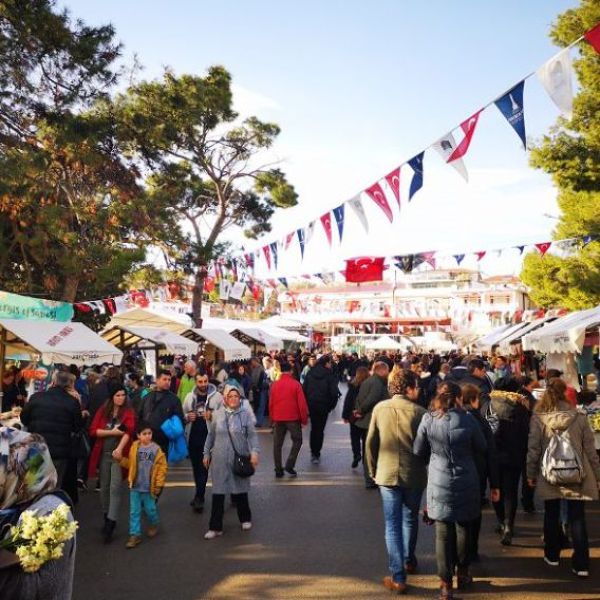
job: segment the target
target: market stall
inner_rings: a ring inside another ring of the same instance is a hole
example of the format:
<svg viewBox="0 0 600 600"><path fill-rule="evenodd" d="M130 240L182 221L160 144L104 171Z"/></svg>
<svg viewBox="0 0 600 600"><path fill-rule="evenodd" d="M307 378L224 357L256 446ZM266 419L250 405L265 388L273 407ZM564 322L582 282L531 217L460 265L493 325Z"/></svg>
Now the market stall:
<svg viewBox="0 0 600 600"><path fill-rule="evenodd" d="M368 350L387 350L404 351L412 346L412 344L404 339L403 342L401 342L395 340L389 336L383 336L369 341L365 343L364 347Z"/></svg>
<svg viewBox="0 0 600 600"><path fill-rule="evenodd" d="M275 337L258 328L252 327L239 327L231 332L231 335L243 343L251 347L254 354L263 351L269 352L282 350L284 346L283 339Z"/></svg>
<svg viewBox="0 0 600 600"><path fill-rule="evenodd" d="M216 355L219 350L222 354L222 359L228 362L239 360L248 360L251 356L251 352L249 347L225 331L220 329L197 329L193 328L185 331L180 335L195 342L200 345L200 350L208 360L213 361L218 360Z"/></svg>

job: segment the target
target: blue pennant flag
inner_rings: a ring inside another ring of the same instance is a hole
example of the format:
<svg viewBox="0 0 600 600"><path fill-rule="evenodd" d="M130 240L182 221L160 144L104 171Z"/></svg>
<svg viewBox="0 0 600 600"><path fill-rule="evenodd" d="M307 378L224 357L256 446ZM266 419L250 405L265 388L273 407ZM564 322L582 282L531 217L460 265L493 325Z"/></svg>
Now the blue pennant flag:
<svg viewBox="0 0 600 600"><path fill-rule="evenodd" d="M497 107L521 139L524 148L526 148L526 139L523 96L524 88L524 79L495 102Z"/></svg>
<svg viewBox="0 0 600 600"><path fill-rule="evenodd" d="M519 251L522 256L525 246L523 245L519 245L521 246L516 246L516 247Z"/></svg>
<svg viewBox="0 0 600 600"><path fill-rule="evenodd" d="M301 254L302 260L304 255L305 239L305 230L302 228L300 228L296 231L300 246Z"/></svg>
<svg viewBox="0 0 600 600"><path fill-rule="evenodd" d="M282 277L283 278L278 278L278 279L285 288L288 289L288 284L287 279Z"/></svg>
<svg viewBox="0 0 600 600"><path fill-rule="evenodd" d="M458 255L454 255L454 257L458 265L460 266L461 263L465 257L465 254L456 254Z"/></svg>
<svg viewBox="0 0 600 600"><path fill-rule="evenodd" d="M592 235L587 235L583 237L583 247L587 246L590 242L594 241L597 237L598 236Z"/></svg>
<svg viewBox="0 0 600 600"><path fill-rule="evenodd" d="M342 241L344 225L344 204L341 205L333 209L334 216L338 229L340 239L340 243Z"/></svg>
<svg viewBox="0 0 600 600"><path fill-rule="evenodd" d="M278 251L277 244L278 243L274 242L270 244L271 253L274 261L275 269L277 269L278 265Z"/></svg>
<svg viewBox="0 0 600 600"><path fill-rule="evenodd" d="M415 193L420 190L423 185L423 165L424 151L408 161L409 166L413 169L414 173L411 182L409 192L409 202Z"/></svg>
<svg viewBox="0 0 600 600"><path fill-rule="evenodd" d="M396 267L405 273L411 273L414 267L414 255L406 255L404 256L394 256L395 264Z"/></svg>

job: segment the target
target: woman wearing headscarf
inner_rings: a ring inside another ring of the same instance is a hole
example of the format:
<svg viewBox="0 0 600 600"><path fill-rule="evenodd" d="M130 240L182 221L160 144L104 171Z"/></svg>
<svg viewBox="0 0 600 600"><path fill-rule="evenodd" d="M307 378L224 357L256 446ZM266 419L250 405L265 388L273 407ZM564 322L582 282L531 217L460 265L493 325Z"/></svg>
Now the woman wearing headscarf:
<svg viewBox="0 0 600 600"><path fill-rule="evenodd" d="M235 453L249 455L253 466L257 468L259 452L258 437L255 430L253 416L242 404L239 390L232 386L225 386L222 407L213 412L204 449L204 466L210 469L212 484L212 502L209 529L205 535L205 539L213 539L223 534L223 519L225 495L230 494L236 506L242 530L246 531L251 529L252 525L248 496L250 488L250 478L237 477L233 472Z"/></svg>
<svg viewBox="0 0 600 600"><path fill-rule="evenodd" d="M109 543L112 539L121 502L122 497L126 492L125 480L127 475L127 471L120 467L119 462L128 454L131 442L134 438L135 426L135 417L133 409L127 405L127 396L125 387L119 384L111 388L109 398L101 409L96 412L89 431L90 435L95 441L90 458L89 469L89 476L94 478L99 467L100 491L101 504L104 516L103 535L105 543Z"/></svg>
<svg viewBox="0 0 600 600"><path fill-rule="evenodd" d="M485 438L478 424L462 407L461 388L454 383L444 382L439 386L437 395L432 404L433 412L424 415L419 426L413 447L413 452L429 461L427 492L427 509L430 518L435 520L437 573L440 579L440 600L451 600L453 596L453 577L456 570L458 588L462 589L470 585L472 578L469 571L471 552L470 548L472 523L478 518L481 512L479 479L474 456L479 453L484 454L487 449ZM492 494L497 499L497 490Z"/></svg>
<svg viewBox="0 0 600 600"><path fill-rule="evenodd" d="M69 497L63 492L57 489L57 474L51 459L47 445L42 436L6 427L0 427L0 541L4 540L9 533L11 526L19 524L22 513L27 510L35 511L39 517L47 515L63 504L71 505ZM26 573L21 569L16 555L4 550L0 552L0 599L5 600L69 600L72 595L76 542L75 537L64 544L62 558L49 561L34 573Z"/></svg>

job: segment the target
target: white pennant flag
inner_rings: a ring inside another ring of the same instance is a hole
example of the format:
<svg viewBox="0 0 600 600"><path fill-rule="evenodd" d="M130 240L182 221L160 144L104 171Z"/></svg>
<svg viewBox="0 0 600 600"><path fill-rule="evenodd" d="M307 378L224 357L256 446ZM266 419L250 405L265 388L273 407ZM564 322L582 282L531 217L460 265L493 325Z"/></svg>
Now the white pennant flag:
<svg viewBox="0 0 600 600"><path fill-rule="evenodd" d="M244 283L240 282L235 282L231 287L229 294L229 298L240 301L243 296L246 287Z"/></svg>
<svg viewBox="0 0 600 600"><path fill-rule="evenodd" d="M219 296L220 300L227 301L229 297L231 288L231 283L227 280L223 279L220 283L219 290Z"/></svg>
<svg viewBox="0 0 600 600"><path fill-rule="evenodd" d="M368 222L360 197L360 193L348 201L348 203L354 211L359 220L367 233L369 229Z"/></svg>
<svg viewBox="0 0 600 600"><path fill-rule="evenodd" d="M305 229L305 245L307 245L310 241L313 236L315 228L315 225L316 221L311 221Z"/></svg>
<svg viewBox="0 0 600 600"><path fill-rule="evenodd" d="M446 163L450 157L454 152L457 146L453 134L449 133L433 144L433 148L440 154ZM449 163L450 165L454 167L461 176L468 182L468 174L462 158L458 158Z"/></svg>
<svg viewBox="0 0 600 600"><path fill-rule="evenodd" d="M572 118L573 100L572 67L572 62L570 52L567 47L543 65L537 72L538 77L548 94L562 113L570 119Z"/></svg>

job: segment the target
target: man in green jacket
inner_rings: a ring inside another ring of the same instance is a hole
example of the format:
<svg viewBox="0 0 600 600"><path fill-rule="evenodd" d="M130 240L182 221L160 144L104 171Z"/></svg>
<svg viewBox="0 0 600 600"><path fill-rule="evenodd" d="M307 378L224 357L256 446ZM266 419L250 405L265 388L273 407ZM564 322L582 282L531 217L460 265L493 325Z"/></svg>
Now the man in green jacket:
<svg viewBox="0 0 600 600"><path fill-rule="evenodd" d="M390 576L384 578L384 587L402 594L406 591L406 574L416 572L417 562L415 553L418 530L418 518L422 494L427 484L426 462L412 453L412 448L419 424L426 411L417 404L419 396L419 378L414 372L407 370L392 371L388 383L391 399L378 403L373 410L366 442L366 464L370 475L379 487L382 499L385 524L385 539L388 552Z"/></svg>
<svg viewBox="0 0 600 600"><path fill-rule="evenodd" d="M193 391L196 386L196 382L195 378L197 370L196 362L189 360L184 364L184 373L181 377L177 393L182 405L189 393Z"/></svg>
<svg viewBox="0 0 600 600"><path fill-rule="evenodd" d="M372 412L376 405L383 400L389 398L387 380L389 373L389 367L384 361L376 361L373 366L372 371L372 375L365 380L361 385L356 399L357 409L363 416L355 422L355 426L363 430L362 440L363 458L365 455L365 450L364 446L367 433L371 419ZM368 489L375 489L378 487L369 474L367 467L366 461L363 460L365 487Z"/></svg>

